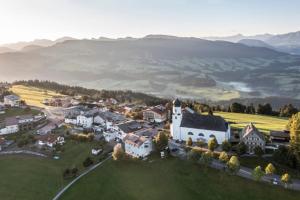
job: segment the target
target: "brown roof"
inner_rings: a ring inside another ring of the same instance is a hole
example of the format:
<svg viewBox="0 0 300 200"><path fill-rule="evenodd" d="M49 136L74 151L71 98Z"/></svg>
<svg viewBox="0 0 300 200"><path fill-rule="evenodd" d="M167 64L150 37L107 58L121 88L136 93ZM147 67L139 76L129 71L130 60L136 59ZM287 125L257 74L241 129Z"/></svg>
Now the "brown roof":
<svg viewBox="0 0 300 200"><path fill-rule="evenodd" d="M125 143L132 144L130 145L138 146L138 147L142 145L147 139L144 137L133 134L131 134L131 133L127 135L124 139Z"/></svg>
<svg viewBox="0 0 300 200"><path fill-rule="evenodd" d="M253 123L251 123L245 127L242 132L243 136L242 134L243 138L251 134L255 134L261 139L265 141L265 138L263 134L255 127Z"/></svg>
<svg viewBox="0 0 300 200"><path fill-rule="evenodd" d="M37 136L37 140L39 140L43 142L45 142L54 143L57 139L59 136L57 135L52 134L49 134L45 135Z"/></svg>

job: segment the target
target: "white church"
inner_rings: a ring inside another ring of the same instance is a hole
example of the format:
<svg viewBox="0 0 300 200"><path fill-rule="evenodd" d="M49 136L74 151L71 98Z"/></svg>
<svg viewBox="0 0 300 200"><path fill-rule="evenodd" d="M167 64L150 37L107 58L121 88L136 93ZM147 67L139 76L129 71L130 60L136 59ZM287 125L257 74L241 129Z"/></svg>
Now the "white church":
<svg viewBox="0 0 300 200"><path fill-rule="evenodd" d="M177 98L173 103L172 123L170 126L171 134L174 140L185 141L189 138L191 138L193 142L202 141L206 143L212 138L216 138L219 145L224 141L230 139L230 126L221 116L203 115L199 114L189 108L182 110L181 103Z"/></svg>

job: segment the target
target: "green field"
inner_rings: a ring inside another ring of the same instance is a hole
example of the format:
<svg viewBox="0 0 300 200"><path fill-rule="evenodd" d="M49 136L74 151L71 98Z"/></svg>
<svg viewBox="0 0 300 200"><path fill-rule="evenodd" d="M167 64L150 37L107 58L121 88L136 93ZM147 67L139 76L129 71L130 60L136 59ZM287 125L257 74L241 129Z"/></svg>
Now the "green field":
<svg viewBox="0 0 300 200"><path fill-rule="evenodd" d="M172 159L164 160L156 159L152 162L146 161L123 161L121 162L109 161L94 171L83 178L78 182L63 195L61 199L66 200L82 199L91 200L133 200L131 199L162 200L168 199L177 200L185 199L190 200L196 199L215 200L252 200L256 199L273 200L291 200L300 198L300 193L269 185L243 179L239 177L228 175L224 172L216 171L212 169L204 169L194 164L176 159Z"/></svg>
<svg viewBox="0 0 300 200"><path fill-rule="evenodd" d="M256 115L239 113L219 112L215 112L214 115L222 116L225 120L229 122L233 122L230 127L237 128L244 128L245 126L251 122L253 122L258 129L263 132L267 133L271 130L276 130L281 131L285 129L288 122L288 119L276 117L261 115Z"/></svg>
<svg viewBox="0 0 300 200"><path fill-rule="evenodd" d="M68 182L62 178L62 174L65 169L75 166L79 168L82 172L83 168L82 163L87 156L90 156L91 149L95 143L80 143L72 141L68 141L64 147L65 151L61 155L61 160L54 160L50 158L42 158L25 155L0 156L0 199L7 200L39 200L50 199L55 196L56 192Z"/></svg>
<svg viewBox="0 0 300 200"><path fill-rule="evenodd" d="M31 106L42 107L42 108L46 106L41 102L45 99L49 99L55 96L65 96L49 90L45 90L33 87L31 87L20 85L13 85L11 89L12 92L21 97L22 100L25 100L26 104Z"/></svg>

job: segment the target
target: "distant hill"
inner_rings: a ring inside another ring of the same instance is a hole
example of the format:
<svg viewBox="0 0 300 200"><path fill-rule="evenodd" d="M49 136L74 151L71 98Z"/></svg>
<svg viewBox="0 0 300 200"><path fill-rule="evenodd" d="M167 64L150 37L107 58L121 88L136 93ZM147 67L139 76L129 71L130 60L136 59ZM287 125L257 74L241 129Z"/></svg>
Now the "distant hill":
<svg viewBox="0 0 300 200"><path fill-rule="evenodd" d="M7 44L0 45L0 47L6 47L15 50L22 50L24 47L33 45L36 46L40 46L44 47L51 46L55 44L69 40L75 40L75 38L67 37L63 37L53 41L52 40L44 39L38 39L28 42L19 42L15 43Z"/></svg>
<svg viewBox="0 0 300 200"><path fill-rule="evenodd" d="M264 47L266 48L273 49L275 48L270 45L260 40L252 39L243 39L239 41L238 42L238 43L253 47Z"/></svg>
<svg viewBox="0 0 300 200"><path fill-rule="evenodd" d="M250 47L243 44L220 41L211 41L195 38L158 35L151 35L143 38L132 38L110 39L106 38L87 40L67 40L48 47L39 48L33 51L23 51L7 54L0 54L0 79L11 81L15 80L34 79L51 80L69 84L98 89L125 90L129 89L135 91L148 93L164 97L176 97L215 100L226 100L236 98L260 98L268 96L282 96L300 99L299 76L300 57L283 53L266 48L256 47Z"/></svg>
<svg viewBox="0 0 300 200"><path fill-rule="evenodd" d="M31 45L23 47L21 51L28 52L29 51L33 51L38 49L43 48L43 46L35 45Z"/></svg>
<svg viewBox="0 0 300 200"><path fill-rule="evenodd" d="M254 41L248 41L251 40L259 40L265 43L266 44L271 46L278 51L284 52L292 54L300 55L300 31L296 31L298 32L290 32L290 33L274 35L270 34L266 34L250 36L246 36L239 34L231 36L223 37L207 37L204 39L215 40L219 40L233 42L238 43L236 42L247 40L249 44L244 43L249 46Z"/></svg>
<svg viewBox="0 0 300 200"><path fill-rule="evenodd" d="M14 50L7 47L0 47L0 53L3 53L14 52Z"/></svg>

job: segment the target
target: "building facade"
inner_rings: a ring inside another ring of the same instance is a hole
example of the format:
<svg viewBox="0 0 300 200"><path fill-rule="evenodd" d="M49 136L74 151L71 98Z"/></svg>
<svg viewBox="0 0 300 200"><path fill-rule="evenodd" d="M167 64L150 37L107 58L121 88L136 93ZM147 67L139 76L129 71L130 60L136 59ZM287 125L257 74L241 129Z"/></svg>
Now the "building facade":
<svg viewBox="0 0 300 200"><path fill-rule="evenodd" d="M170 126L171 133L173 140L185 141L191 138L193 142L202 141L206 143L212 138L216 138L217 141L220 145L224 141L230 139L230 127L228 123L221 117L217 116L205 115L201 115L197 113L190 109L186 109L182 112L181 103L177 98L173 103L172 116L172 122Z"/></svg>

